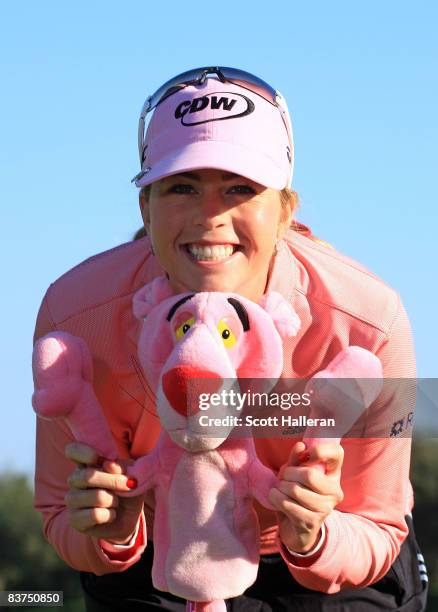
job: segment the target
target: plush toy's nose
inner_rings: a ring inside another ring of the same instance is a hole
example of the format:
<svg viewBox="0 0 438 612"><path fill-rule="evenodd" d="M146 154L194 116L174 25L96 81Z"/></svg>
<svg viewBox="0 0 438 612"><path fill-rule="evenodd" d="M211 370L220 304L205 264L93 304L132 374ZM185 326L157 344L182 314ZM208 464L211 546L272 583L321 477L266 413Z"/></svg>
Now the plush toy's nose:
<svg viewBox="0 0 438 612"><path fill-rule="evenodd" d="M178 413L184 416L189 416L194 414L199 411L200 393L206 393L211 394L216 392L222 387L223 379L216 373L187 365L181 365L173 368L163 375L162 382L164 394L171 405Z"/></svg>

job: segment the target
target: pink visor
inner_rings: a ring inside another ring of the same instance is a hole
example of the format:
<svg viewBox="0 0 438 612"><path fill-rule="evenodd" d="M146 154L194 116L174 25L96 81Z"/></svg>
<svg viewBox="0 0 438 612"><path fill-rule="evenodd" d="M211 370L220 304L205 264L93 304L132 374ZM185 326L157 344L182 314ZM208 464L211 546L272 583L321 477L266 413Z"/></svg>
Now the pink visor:
<svg viewBox="0 0 438 612"><path fill-rule="evenodd" d="M214 168L238 174L267 187L280 190L291 185L294 153L291 133L289 138L281 108L249 90L229 82L223 83L216 78L208 77L202 84L190 85L169 96L155 108L146 132L142 169L135 179L136 187L142 187L170 175L205 168Z"/></svg>

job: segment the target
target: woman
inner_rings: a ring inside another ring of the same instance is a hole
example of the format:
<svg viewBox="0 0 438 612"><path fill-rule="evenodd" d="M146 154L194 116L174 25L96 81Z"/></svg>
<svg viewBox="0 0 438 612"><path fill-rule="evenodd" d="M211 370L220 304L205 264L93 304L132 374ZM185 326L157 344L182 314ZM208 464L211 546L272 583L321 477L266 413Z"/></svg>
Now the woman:
<svg viewBox="0 0 438 612"><path fill-rule="evenodd" d="M95 389L119 447L121 462L104 461L94 449L72 442L72 435L62 423L37 421L36 507L43 513L45 534L63 559L81 573L88 610L184 610L182 600L155 590L150 581L152 545L145 546L145 523L152 533L153 498L120 498L117 493L137 486L124 475L126 463L152 449L160 429L154 411L154 397L140 373L135 356L139 327L130 310L134 291L165 271L176 294L185 291L230 291L256 301L268 290L277 290L288 298L302 321L299 335L284 346L284 378L305 378L324 368L342 348L354 344L369 349L381 359L385 378L414 378L415 368L409 323L397 294L359 265L313 239L309 231L292 221L298 197L290 188L294 154L292 132L285 102L271 87L253 75L232 69L206 68L183 73L168 82L146 101L140 118L139 143L141 170L134 180L140 189L140 206L147 237L93 257L58 279L49 289L40 308L35 337L60 328L85 338L94 356ZM280 485L269 494L278 514L257 508L262 528L261 561L257 582L241 597L228 601L229 610L424 610L426 591L418 570L417 547L410 517L413 501L409 480L410 438L378 434L368 422L361 438L345 438L342 445L320 444L306 456L300 439L257 439L259 459L282 475ZM407 414L411 408L399 385L384 390L375 404L376 413ZM327 465L325 474L311 467L316 458ZM145 116L154 111L145 136Z"/></svg>

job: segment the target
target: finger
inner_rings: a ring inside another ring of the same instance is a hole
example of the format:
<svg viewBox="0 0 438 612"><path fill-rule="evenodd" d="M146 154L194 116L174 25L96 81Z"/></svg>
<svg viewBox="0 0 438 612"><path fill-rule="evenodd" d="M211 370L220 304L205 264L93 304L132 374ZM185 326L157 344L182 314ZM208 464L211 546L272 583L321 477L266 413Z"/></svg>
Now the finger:
<svg viewBox="0 0 438 612"><path fill-rule="evenodd" d="M116 517L116 512L114 509L102 508L86 508L84 509L74 510L70 512L70 524L77 530L83 532L94 527L95 526L110 523L114 521Z"/></svg>
<svg viewBox="0 0 438 612"><path fill-rule="evenodd" d="M278 484L277 488L291 500L297 503L302 507L307 509L310 511L322 514L328 514L332 511L335 504L335 500L333 496L318 494L306 488L299 484L282 481Z"/></svg>
<svg viewBox="0 0 438 612"><path fill-rule="evenodd" d="M119 462L106 460L103 464L103 469L107 472L113 474L121 474L125 473L125 468Z"/></svg>
<svg viewBox="0 0 438 612"><path fill-rule="evenodd" d="M325 468L325 474L331 474L336 473L340 471L342 466L344 455L343 447L338 443L316 443L316 444L306 449L299 459L299 465L323 464Z"/></svg>
<svg viewBox="0 0 438 612"><path fill-rule="evenodd" d="M72 474L68 477L68 483L72 489L85 489L89 488L104 489L125 492L136 488L137 484L134 478L129 478L125 475L121 474L111 474L92 467L88 467L84 468L76 468Z"/></svg>
<svg viewBox="0 0 438 612"><path fill-rule="evenodd" d="M336 494L339 488L339 479L311 467L295 467L289 466L283 471L282 480L288 482L293 482L298 483L316 493L326 495Z"/></svg>
<svg viewBox="0 0 438 612"><path fill-rule="evenodd" d="M122 474L126 475L126 465L118 461L105 461L103 465L104 470L111 474ZM133 477L127 476L125 483L129 490L134 490L137 486L137 480Z"/></svg>
<svg viewBox="0 0 438 612"><path fill-rule="evenodd" d="M302 441L298 441L300 442L295 443L290 452L287 460L285 464L281 468L279 472L279 478L282 478L283 470L289 466L299 465L299 457L306 447Z"/></svg>
<svg viewBox="0 0 438 612"><path fill-rule="evenodd" d="M65 456L69 459L79 464L86 465L94 465L98 466L103 464L104 458L100 456L99 452L95 449L89 446L79 442L73 442L68 444L65 448Z"/></svg>
<svg viewBox="0 0 438 612"><path fill-rule="evenodd" d="M269 500L274 507L288 517L293 522L297 523L312 524L314 521L315 517L314 513L303 507L299 503L295 502L282 492L276 488L272 488L269 494Z"/></svg>
<svg viewBox="0 0 438 612"><path fill-rule="evenodd" d="M67 507L71 509L76 509L97 507L106 508L117 508L119 504L118 496L111 493L111 492L101 489L88 489L84 490L72 490L68 491L64 498L64 501Z"/></svg>

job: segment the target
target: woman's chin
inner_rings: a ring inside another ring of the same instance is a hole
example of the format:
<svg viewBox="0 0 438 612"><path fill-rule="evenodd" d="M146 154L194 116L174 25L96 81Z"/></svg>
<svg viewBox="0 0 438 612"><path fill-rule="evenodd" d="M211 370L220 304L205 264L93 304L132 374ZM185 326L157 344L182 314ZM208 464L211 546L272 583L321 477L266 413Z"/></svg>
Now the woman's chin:
<svg viewBox="0 0 438 612"><path fill-rule="evenodd" d="M235 293L252 300L257 301L264 291L266 282L262 282L260 270L249 270L249 262L244 252L237 252L225 262L209 262L197 261L190 255L182 251L173 272L168 271L170 283L175 293L194 292L214 292Z"/></svg>
<svg viewBox="0 0 438 612"><path fill-rule="evenodd" d="M181 293L189 291L200 292L217 292L240 293L247 283L246 279L232 274L220 274L206 271L195 276L189 276L185 275L185 278L178 279L170 277L169 280L172 287L176 292Z"/></svg>

